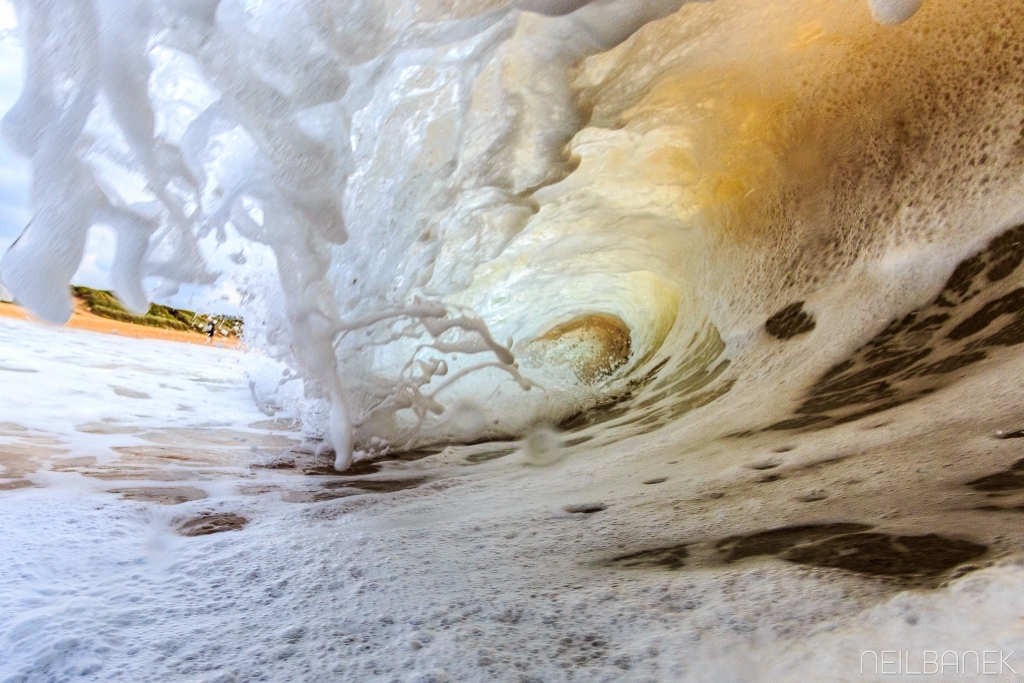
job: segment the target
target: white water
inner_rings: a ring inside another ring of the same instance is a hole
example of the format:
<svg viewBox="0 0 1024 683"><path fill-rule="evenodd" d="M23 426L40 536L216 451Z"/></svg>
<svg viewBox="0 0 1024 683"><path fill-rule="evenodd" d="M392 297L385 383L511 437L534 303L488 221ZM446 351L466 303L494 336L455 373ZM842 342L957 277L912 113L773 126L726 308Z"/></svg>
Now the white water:
<svg viewBox="0 0 1024 683"><path fill-rule="evenodd" d="M273 254L238 264L247 280L248 335L272 356L251 355L248 379L238 355L0 322L0 487L4 563L0 563L0 680L98 680L603 681L856 681L863 650L983 650L1021 651L1021 490L971 486L994 475L1014 484L1020 441L992 435L1020 428L1024 362L1019 304L1022 208L1024 91L1021 13L1009 2L814 0L671 2L119 2L54 0L18 4L30 68L25 96L4 121L4 136L34 160L34 221L0 265L5 284L38 313L60 321L88 226L102 221L118 230L117 292L131 307L144 308L147 284L209 283L201 240L262 242ZM728 565L715 548L734 537L834 522L864 524L879 534L983 543L987 553L917 590L899 572L792 561L791 547ZM517 445L450 446L432 457L346 478L248 467L294 457L299 434L268 433L267 416L291 417L299 411L307 437L330 437L343 468L351 455L526 435ZM245 529L191 539L173 533L184 517L226 511L248 517ZM784 341L766 333L768 316L800 300L817 327ZM621 559L685 548L684 566L628 566ZM159 488L198 490L200 496L167 508L137 496ZM414 487L387 493L357 487L423 477ZM915 308L919 314L888 338L878 333ZM963 338L955 330L980 315L986 324Z"/></svg>
<svg viewBox="0 0 1024 683"><path fill-rule="evenodd" d="M977 71L999 73L1001 56L967 54L952 71L944 58L964 46L963 33L1008 21L997 3L979 3L966 18L951 2L935 0L911 21L921 2L839 1L796 6L727 0L684 6L682 0L575 2L387 2L267 1L18 2L28 64L26 93L3 120L11 146L32 158L34 219L2 261L3 278L20 300L46 319L62 321L71 314L65 289L80 260L88 227L99 222L115 227L119 241L112 279L118 294L133 310L146 307L145 276L159 276L162 288L214 280L197 243L208 236L269 244L277 264L250 264L249 316L254 340L302 374L307 397L330 403L305 415L308 429L329 436L343 469L353 454L432 443L516 436L622 395L629 382L658 368L662 383L686 388L695 356L707 371L749 348L752 327L793 298L840 298L862 271L908 250L930 250L929 278L937 283L980 238L1003 228L1018 206L1009 176L984 197L967 192L941 211L894 211L876 198L911 207L948 181L942 162L966 188L981 172L966 172L956 135L1017 114L1013 77L1000 94L967 92ZM935 140L931 153L915 158L893 132L906 123ZM878 294L896 311L911 299L900 277L882 277ZM991 168L1013 155L1009 126L988 152ZM917 121L918 112L952 93L961 109ZM851 179L859 173L857 197L813 210ZM857 334L848 318L824 345L841 347ZM918 86L941 73L947 84L922 93ZM630 344L610 351L608 331ZM812 373L827 361L824 354L799 372ZM896 157L902 159L897 179L886 175ZM277 378L265 378L259 390L272 393ZM820 199L793 203L794 192ZM927 45L907 37L933 34Z"/></svg>
<svg viewBox="0 0 1024 683"><path fill-rule="evenodd" d="M0 681L7 683L149 681L223 683L252 680L320 682L571 681L706 683L921 680L921 676L860 674L863 651L912 651L916 671L925 650L1016 652L1008 661L1019 673L1024 654L1019 618L1024 605L1024 568L1012 559L968 575L937 591L896 592L882 583L839 572L801 568L772 558L728 567L639 570L602 566L600 560L649 546L803 520L806 515L854 519L831 480L886 469L852 494L876 511L908 506L900 463L945 473L942 450L929 444L892 459L856 457L815 474L814 461L852 441L840 435L789 440L797 449L781 456L793 487L833 487L832 513L788 500L794 494L733 488L754 473L737 465L763 456L764 442L684 453L651 448L649 439L539 467L512 457L472 466L456 448L437 458L383 470L385 477L427 476L428 484L403 491L318 500L307 496L338 479L247 466L279 456L299 435L269 427L250 400L244 365L252 360L240 352L47 327L0 318L0 378L6 391L0 427L0 485L16 480L27 487L0 489ZM973 426L943 425L955 405L966 425L1014 415L1024 393L1019 387L991 396L992 378L1021 375L1020 358L966 384L966 393L903 409L891 430L850 429L859 449L899 449L898 438L944 434L954 442L949 464L992 448L990 436ZM216 511L243 514L250 522L241 530L189 538L174 533L182 519ZM129 498L131 492L174 491L184 487L206 497L170 506ZM592 515L566 514L566 504L607 502L608 510ZM705 490L730 491L708 506ZM666 485L644 486L641 480L668 475ZM896 492L878 499L871 490L887 486ZM932 680L970 680L948 672ZM940 497L927 488L914 499Z"/></svg>

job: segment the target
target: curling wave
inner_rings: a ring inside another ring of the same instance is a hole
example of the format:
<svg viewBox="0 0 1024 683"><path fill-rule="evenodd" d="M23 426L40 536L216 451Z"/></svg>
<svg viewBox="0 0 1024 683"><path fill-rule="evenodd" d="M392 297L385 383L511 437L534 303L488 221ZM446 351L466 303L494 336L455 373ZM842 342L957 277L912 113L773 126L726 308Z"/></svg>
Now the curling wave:
<svg viewBox="0 0 1024 683"><path fill-rule="evenodd" d="M997 343L949 350L944 340L986 305L992 321L1010 313L1017 261L1000 278L978 269L963 294L950 277L961 260L1003 263L997 236L1024 221L1020 191L1024 161L1024 19L1003 1L829 0L801 3L743 0L468 1L244 0L24 0L18 4L29 59L26 92L2 122L6 139L33 160L34 219L0 264L5 282L21 301L51 321L68 319L67 284L79 264L89 227L100 222L117 230L116 291L130 309L146 308L145 283L208 283L216 279L198 244L211 235L270 246L275 279L253 264L248 333L302 376L309 428L328 435L343 469L355 453L521 436L542 423L561 426L563 446L600 443L679 424L681 415L713 404L717 432L813 428L868 414L935 389L937 378L986 359ZM284 389L275 377L253 383L260 399ZM915 317L894 332L887 322Z"/></svg>

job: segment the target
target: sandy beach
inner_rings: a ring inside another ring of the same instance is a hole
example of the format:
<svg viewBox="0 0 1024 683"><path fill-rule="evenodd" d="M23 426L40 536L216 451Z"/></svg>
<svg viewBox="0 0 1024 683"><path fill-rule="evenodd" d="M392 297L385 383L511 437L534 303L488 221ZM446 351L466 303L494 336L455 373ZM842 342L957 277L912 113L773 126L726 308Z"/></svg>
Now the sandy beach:
<svg viewBox="0 0 1024 683"><path fill-rule="evenodd" d="M65 326L70 328L139 339L153 339L203 345L208 344L206 336L198 332L188 332L138 325L110 319L95 315L88 311L81 302L76 301L75 310L72 318ZM31 321L43 325L48 324L36 318L23 308L15 304L0 302L0 317L4 317ZM217 336L214 343L224 348L239 348L240 340L236 337Z"/></svg>

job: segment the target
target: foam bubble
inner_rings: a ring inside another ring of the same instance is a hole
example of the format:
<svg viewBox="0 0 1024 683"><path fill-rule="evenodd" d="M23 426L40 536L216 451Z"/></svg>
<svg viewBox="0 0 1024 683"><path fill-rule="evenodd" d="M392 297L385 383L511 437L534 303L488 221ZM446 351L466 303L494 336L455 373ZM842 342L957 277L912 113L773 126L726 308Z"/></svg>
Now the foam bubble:
<svg viewBox="0 0 1024 683"><path fill-rule="evenodd" d="M869 0L873 16L879 23L887 25L897 25L909 20L921 7L923 0Z"/></svg>

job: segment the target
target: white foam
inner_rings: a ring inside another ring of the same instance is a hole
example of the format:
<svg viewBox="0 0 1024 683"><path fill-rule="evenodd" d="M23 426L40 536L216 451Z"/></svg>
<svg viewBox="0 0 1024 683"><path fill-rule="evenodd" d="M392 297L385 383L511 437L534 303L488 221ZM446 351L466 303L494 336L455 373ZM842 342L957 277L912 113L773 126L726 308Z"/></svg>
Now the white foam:
<svg viewBox="0 0 1024 683"><path fill-rule="evenodd" d="M915 671L926 650L1018 652L1008 663L1020 663L1024 644L1018 622L1024 598L1024 567L1012 560L971 574L937 591L892 592L884 583L767 560L733 567L636 570L606 567L609 556L769 524L787 509L783 499L716 500L710 516L699 512L703 487L723 485L724 465L740 463L764 449L739 442L698 452L694 431L683 464L676 439L650 438L611 448L564 449L552 459L559 435L543 432L525 444L526 453L470 468L442 458L399 474L439 478L417 489L310 504L285 503L283 492L307 489L315 477L226 466L200 468L172 485L203 488L208 498L171 507L120 499L106 489L169 485L169 481L116 481L47 470L63 461L97 456L110 447L141 443L131 434L90 434L69 428L76 420L114 418L118 427L151 432L176 426L202 440L264 418L251 403L237 352L129 339L0 320L1 377L16 399L0 405L0 422L26 427L36 439L58 439L68 451L48 458L28 478L44 487L0 492L0 549L0 680L33 683L57 679L195 681L266 680L375 682L440 680L551 681L859 681L863 651L912 651ZM913 436L942 430L943 415L966 396L980 397L960 412L963 419L1011 415L1022 394L992 395L980 381L903 423ZM180 520L205 512L230 512L250 519L242 530L189 539L173 532ZM794 468L804 459L836 452L837 437L779 456ZM892 446L879 430L858 430L857 448ZM963 432L955 427L957 446L945 456L962 463ZM669 483L653 486L639 483L656 474L669 474ZM113 393L114 386L151 396L144 399ZM1020 373L1021 363L991 373Z"/></svg>
<svg viewBox="0 0 1024 683"><path fill-rule="evenodd" d="M873 16L880 23L886 25L898 25L910 19L921 7L923 0L869 0Z"/></svg>

